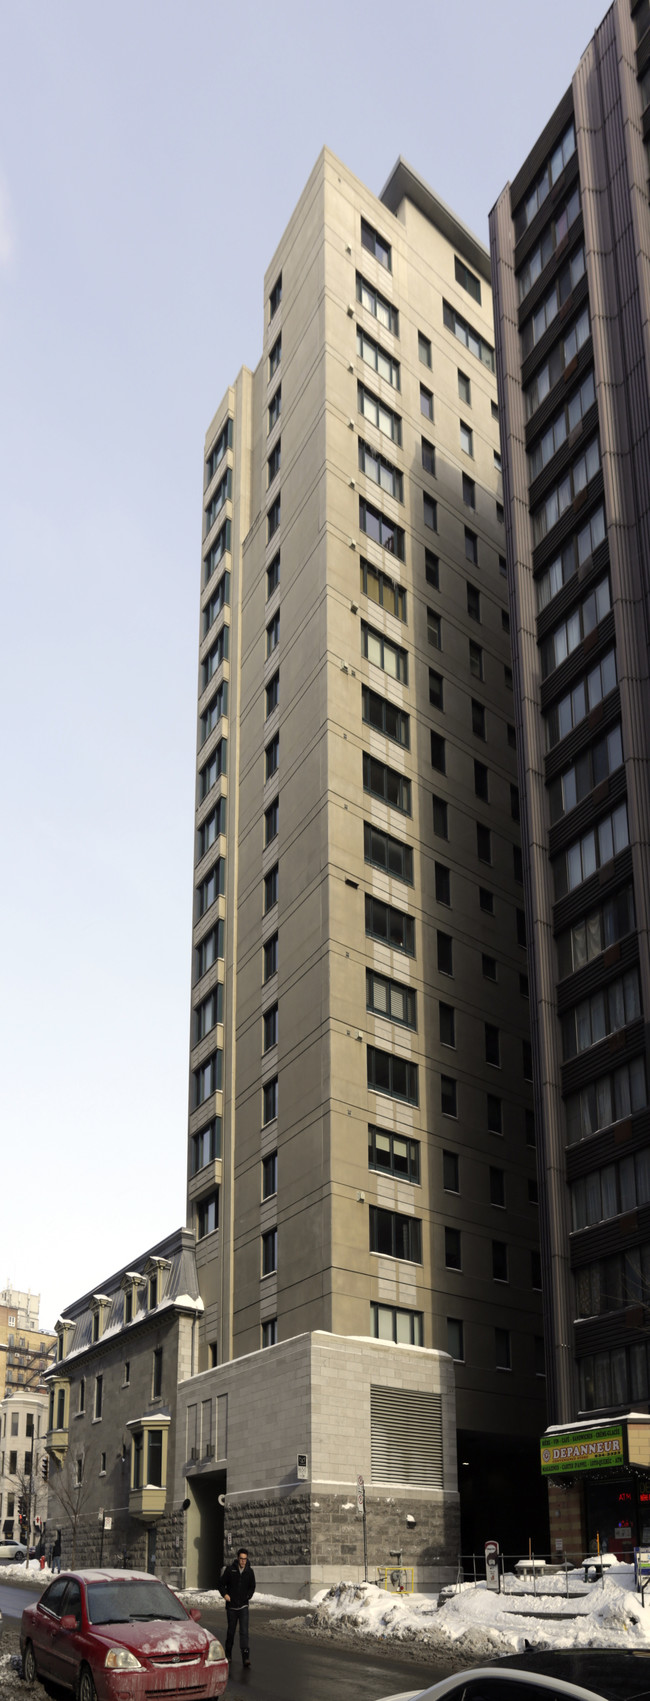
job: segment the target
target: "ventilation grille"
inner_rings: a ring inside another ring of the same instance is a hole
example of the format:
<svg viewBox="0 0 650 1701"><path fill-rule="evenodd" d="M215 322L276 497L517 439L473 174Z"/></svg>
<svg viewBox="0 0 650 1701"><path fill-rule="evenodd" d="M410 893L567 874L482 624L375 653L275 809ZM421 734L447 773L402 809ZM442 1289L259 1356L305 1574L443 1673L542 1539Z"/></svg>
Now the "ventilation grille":
<svg viewBox="0 0 650 1701"><path fill-rule="evenodd" d="M443 1488L442 1421L441 1396L418 1391L371 1386L371 1481L376 1482L392 1482L417 1486Z"/></svg>

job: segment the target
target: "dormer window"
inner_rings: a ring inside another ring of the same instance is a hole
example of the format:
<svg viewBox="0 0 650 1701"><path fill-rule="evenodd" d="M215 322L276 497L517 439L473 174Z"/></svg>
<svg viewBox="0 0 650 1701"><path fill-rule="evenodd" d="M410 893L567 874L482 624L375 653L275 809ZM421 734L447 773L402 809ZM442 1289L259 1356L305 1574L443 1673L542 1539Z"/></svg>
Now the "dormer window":
<svg viewBox="0 0 650 1701"><path fill-rule="evenodd" d="M159 1257L153 1256L148 1261L146 1267L146 1275L148 1283L147 1296L147 1309L151 1310L161 1303L164 1295L167 1274L171 1267L170 1260Z"/></svg>
<svg viewBox="0 0 650 1701"><path fill-rule="evenodd" d="M145 1277L138 1272L132 1271L127 1271L122 1279L121 1285L123 1292L123 1326L129 1326L136 1318L138 1307L138 1290L145 1285Z"/></svg>
<svg viewBox="0 0 650 1701"><path fill-rule="evenodd" d="M95 1343L100 1340L104 1332L108 1318L111 1303L109 1297L103 1294L97 1293L92 1296L90 1308L92 1316L92 1342Z"/></svg>
<svg viewBox="0 0 650 1701"><path fill-rule="evenodd" d="M68 1352L72 1334L76 1325L71 1320L60 1317L55 1324L55 1332L58 1338L57 1355L57 1362L63 1360Z"/></svg>

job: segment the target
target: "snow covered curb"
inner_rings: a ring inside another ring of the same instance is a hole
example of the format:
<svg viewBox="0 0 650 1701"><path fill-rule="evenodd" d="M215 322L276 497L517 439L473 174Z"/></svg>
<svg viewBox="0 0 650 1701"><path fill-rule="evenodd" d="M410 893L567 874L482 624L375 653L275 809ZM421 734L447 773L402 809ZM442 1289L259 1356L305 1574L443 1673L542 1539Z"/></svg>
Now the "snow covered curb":
<svg viewBox="0 0 650 1701"><path fill-rule="evenodd" d="M423 1595L391 1596L373 1584L340 1583L328 1591L317 1605L310 1622L314 1630L345 1630L398 1643L420 1644L426 1652L451 1653L469 1665L529 1647L629 1647L650 1648L650 1612L644 1612L638 1596L625 1588L628 1575L617 1582L607 1576L604 1587L599 1583L584 1587L581 1577L572 1579L576 1597L566 1599L564 1577L545 1580L544 1587L549 1593L533 1595L530 1583L508 1578L508 1592L497 1596L482 1585L466 1585L438 1608L436 1598Z"/></svg>
<svg viewBox="0 0 650 1701"><path fill-rule="evenodd" d="M0 1564L0 1584L4 1581L9 1580L32 1584L39 1583L44 1587L52 1578L54 1573L46 1567L41 1569L39 1560L30 1560L28 1565L23 1562L16 1564Z"/></svg>
<svg viewBox="0 0 650 1701"><path fill-rule="evenodd" d="M209 1590L189 1589L182 1591L176 1591L186 1607L212 1608L225 1608L225 1602L218 1590ZM258 1606L279 1606L291 1608L294 1612L311 1611L315 1601L297 1600L256 1591L250 1604L251 1610ZM315 1598L319 1602L326 1591L321 1591Z"/></svg>

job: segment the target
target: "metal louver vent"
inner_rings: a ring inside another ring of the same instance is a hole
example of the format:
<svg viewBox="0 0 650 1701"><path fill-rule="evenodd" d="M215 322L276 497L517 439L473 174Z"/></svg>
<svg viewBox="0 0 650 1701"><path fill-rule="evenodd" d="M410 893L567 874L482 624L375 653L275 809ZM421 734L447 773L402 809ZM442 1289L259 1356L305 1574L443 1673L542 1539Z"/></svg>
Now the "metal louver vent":
<svg viewBox="0 0 650 1701"><path fill-rule="evenodd" d="M442 1421L441 1396L425 1392L372 1385L371 1390L371 1481L376 1482L392 1482L427 1487L443 1487Z"/></svg>

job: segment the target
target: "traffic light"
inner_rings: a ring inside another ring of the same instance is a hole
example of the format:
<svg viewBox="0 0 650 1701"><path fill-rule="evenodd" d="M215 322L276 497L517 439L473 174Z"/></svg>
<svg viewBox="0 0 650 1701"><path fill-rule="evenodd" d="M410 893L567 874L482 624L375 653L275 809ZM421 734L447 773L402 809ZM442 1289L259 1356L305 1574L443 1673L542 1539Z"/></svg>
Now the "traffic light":
<svg viewBox="0 0 650 1701"><path fill-rule="evenodd" d="M44 1453L41 1463L41 1473L43 1481L47 1483L49 1470L49 1456Z"/></svg>

